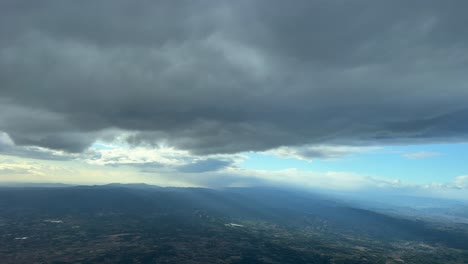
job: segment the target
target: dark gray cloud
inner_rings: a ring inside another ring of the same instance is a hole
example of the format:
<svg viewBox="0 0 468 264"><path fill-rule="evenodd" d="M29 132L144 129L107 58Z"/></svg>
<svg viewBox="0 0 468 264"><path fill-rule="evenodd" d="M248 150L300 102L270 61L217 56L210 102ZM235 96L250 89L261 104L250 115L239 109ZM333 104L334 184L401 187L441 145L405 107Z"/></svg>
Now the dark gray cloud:
<svg viewBox="0 0 468 264"><path fill-rule="evenodd" d="M223 160L211 158L209 159L203 160L199 160L192 163L181 166L180 166L176 169L180 172L191 173L199 173L215 171L231 166L234 162L231 160Z"/></svg>
<svg viewBox="0 0 468 264"><path fill-rule="evenodd" d="M49 160L71 160L76 157L72 154L38 147L34 146L18 146L14 145L14 144L9 136L2 132L0 132L0 155L6 155L24 157L36 159Z"/></svg>
<svg viewBox="0 0 468 264"><path fill-rule="evenodd" d="M372 152L380 149L377 147L347 146L331 146L311 145L313 146L305 145L297 147L280 147L273 150L266 152L274 155L287 158L293 158L306 160L311 161L314 159L337 159L359 153Z"/></svg>
<svg viewBox="0 0 468 264"><path fill-rule="evenodd" d="M289 2L276 0L214 1L24 1L12 0L0 2L0 131L5 131L19 145L31 145L76 152L84 150L97 138L108 136L108 130L124 130L136 132L129 140L135 144L154 144L159 141L199 154L230 153L252 150L263 150L288 145L319 144L380 144L466 140L468 133L468 30L467 3L463 1L299 1Z"/></svg>
<svg viewBox="0 0 468 264"><path fill-rule="evenodd" d="M0 145L0 154L12 156L24 157L29 158L44 160L58 160L62 161L71 160L75 159L76 157L62 153L59 153L42 148L32 146L18 147L12 147L8 146L8 147Z"/></svg>

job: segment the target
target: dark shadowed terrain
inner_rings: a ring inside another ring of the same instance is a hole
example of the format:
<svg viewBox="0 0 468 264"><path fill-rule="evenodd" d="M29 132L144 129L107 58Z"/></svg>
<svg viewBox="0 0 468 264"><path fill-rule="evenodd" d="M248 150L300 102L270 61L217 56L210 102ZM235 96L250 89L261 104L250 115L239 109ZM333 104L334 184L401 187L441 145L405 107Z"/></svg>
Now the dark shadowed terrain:
<svg viewBox="0 0 468 264"><path fill-rule="evenodd" d="M231 188L220 190L193 188L163 188L146 185L122 185L114 184L103 186L4 188L0 189L0 256L3 263L468 263L468 225L445 221L421 221L414 217L389 215L352 206L346 203L310 193L266 188Z"/></svg>

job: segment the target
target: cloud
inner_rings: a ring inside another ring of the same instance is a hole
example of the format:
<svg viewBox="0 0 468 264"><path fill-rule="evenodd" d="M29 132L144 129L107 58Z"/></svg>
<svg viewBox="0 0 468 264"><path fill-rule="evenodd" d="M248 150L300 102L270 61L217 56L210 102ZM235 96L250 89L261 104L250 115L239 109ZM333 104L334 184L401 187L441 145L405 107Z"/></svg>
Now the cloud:
<svg viewBox="0 0 468 264"><path fill-rule="evenodd" d="M288 158L293 158L300 159L308 161L315 159L336 159L355 154L369 152L374 151L380 148L376 147L367 147L345 146L334 146L320 145L312 146L304 145L306 146L294 147L282 147L265 152L269 153L279 157Z"/></svg>
<svg viewBox="0 0 468 264"><path fill-rule="evenodd" d="M468 175L463 175L465 176L460 176L456 177L454 181L454 185L460 188L468 189Z"/></svg>
<svg viewBox="0 0 468 264"><path fill-rule="evenodd" d="M1 181L22 181L23 179L27 179L31 180L33 178L40 180L46 177L76 173L73 169L63 167L50 164L42 164L34 162L26 161L11 160L0 157L0 171Z"/></svg>
<svg viewBox="0 0 468 264"><path fill-rule="evenodd" d="M23 168L17 168L1 167L0 170L0 175L6 175L25 174L29 174L30 172L30 170Z"/></svg>
<svg viewBox="0 0 468 264"><path fill-rule="evenodd" d="M203 173L221 170L230 167L234 167L246 158L241 155L216 155L200 156L194 155L187 151L175 149L175 148L162 145L156 146L140 146L136 147L126 144L119 144L115 142L114 143L102 144L100 143L96 144L86 152L82 153L77 159L88 164L115 167L129 167L136 168L139 172L150 173L170 173L174 174L187 173Z"/></svg>
<svg viewBox="0 0 468 264"><path fill-rule="evenodd" d="M208 159L204 160L198 160L192 163L181 166L176 169L181 172L192 173L200 173L212 171L216 171L232 165L234 161L230 160Z"/></svg>
<svg viewBox="0 0 468 264"><path fill-rule="evenodd" d="M11 139L7 133L3 132L0 131L0 150L7 147L14 145L14 143Z"/></svg>
<svg viewBox="0 0 468 264"><path fill-rule="evenodd" d="M424 159L439 156L441 155L441 153L435 152L423 151L419 151L421 152L408 153L401 155L404 157L408 159Z"/></svg>
<svg viewBox="0 0 468 264"><path fill-rule="evenodd" d="M428 196L437 196L446 197L454 199L459 199L463 200L468 201L468 175L456 176L452 181L448 182L435 182L418 186L420 190Z"/></svg>
<svg viewBox="0 0 468 264"><path fill-rule="evenodd" d="M465 175L461 176L456 176L452 182L444 183L433 183L422 186L426 189L443 190L464 190L468 189L468 175Z"/></svg>
<svg viewBox="0 0 468 264"><path fill-rule="evenodd" d="M33 146L17 146L9 136L7 133L0 131L0 154L3 155L15 156L35 159L46 160L71 160L76 158L80 155L76 154L68 153L63 151Z"/></svg>
<svg viewBox="0 0 468 264"><path fill-rule="evenodd" d="M3 1L0 6L0 130L7 133L17 146L32 146L75 153L86 151L95 141L125 133L133 133L128 142L140 146L164 143L178 149L201 155L275 149L282 146L325 145L359 146L432 142L466 141L468 133L468 79L466 75L468 54L468 34L466 13L467 3L461 1L449 4L438 1L342 1L296 1L292 4L281 1L142 1L130 4L122 0L86 1L46 1L32 3L28 1ZM316 148L294 152L306 158L338 156L344 152L324 153Z"/></svg>
<svg viewBox="0 0 468 264"><path fill-rule="evenodd" d="M15 156L31 159L80 162L93 165L112 167L130 167L138 169L140 172L153 173L167 172L194 173L200 173L219 170L225 168L236 165L246 159L241 155L215 155L201 156L193 155L187 151L175 149L175 148L162 145L154 146L133 146L125 143L125 136L111 142L95 142L89 149L82 153L70 153L59 150L54 150L40 147L30 146L17 146L10 138L8 134L0 132L0 155Z"/></svg>
<svg viewBox="0 0 468 264"><path fill-rule="evenodd" d="M149 148L143 147L131 147L127 145L110 145L106 148L93 148L84 154L81 159L87 163L98 165L111 165L115 166L124 165L141 165L148 164L152 166L158 164L168 166L179 166L191 161L193 158L187 151L183 151L168 147L153 147Z"/></svg>

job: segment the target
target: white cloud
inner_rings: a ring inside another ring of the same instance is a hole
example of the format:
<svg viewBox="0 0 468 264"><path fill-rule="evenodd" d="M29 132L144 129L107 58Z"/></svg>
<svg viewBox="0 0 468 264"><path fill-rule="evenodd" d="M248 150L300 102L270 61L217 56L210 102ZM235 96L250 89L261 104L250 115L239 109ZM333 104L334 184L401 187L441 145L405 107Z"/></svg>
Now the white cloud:
<svg viewBox="0 0 468 264"><path fill-rule="evenodd" d="M437 189L456 190L456 189L460 190L464 189L468 189L468 175L461 175L463 176L458 176L453 179L453 181L446 183L434 183L423 185L424 190L425 189ZM467 195L468 197L468 192Z"/></svg>
<svg viewBox="0 0 468 264"><path fill-rule="evenodd" d="M64 166L60 166L53 164L47 163L39 163L31 161L27 161L18 159L8 159L0 157L0 180L7 180L11 181L29 179L29 180L36 179L36 181L41 181L45 177L54 177L58 180L62 175L76 174L77 171L68 167Z"/></svg>
<svg viewBox="0 0 468 264"><path fill-rule="evenodd" d="M0 131L0 150L3 147L7 146L11 146L15 144L14 143L8 134L4 132Z"/></svg>
<svg viewBox="0 0 468 264"><path fill-rule="evenodd" d="M235 166L247 158L239 154L233 154L198 156L191 153L185 150L181 150L161 144L157 146L132 146L127 144L115 143L111 143L105 144L99 143L94 145L88 151L84 153L80 159L86 163L94 165L109 166L128 166L136 168L141 172L152 173L188 173L214 171L223 169L224 167Z"/></svg>
<svg viewBox="0 0 468 264"><path fill-rule="evenodd" d="M423 151L419 151L421 152L407 153L403 154L402 156L408 159L422 159L434 157L442 155L440 154L442 153L435 152Z"/></svg>
<svg viewBox="0 0 468 264"><path fill-rule="evenodd" d="M85 154L83 160L89 164L102 165L136 164L153 163L158 163L166 165L182 165L186 163L185 160L191 158L187 151L183 151L168 147L158 147L152 148L120 146L111 146L106 149L101 149L93 148L86 153Z"/></svg>
<svg viewBox="0 0 468 264"><path fill-rule="evenodd" d="M422 190L426 195L431 196L438 196L448 198L463 200L468 201L468 175L461 175L463 176L458 176L454 178L451 182L441 183L436 182L419 186L420 190Z"/></svg>
<svg viewBox="0 0 468 264"><path fill-rule="evenodd" d="M454 183L455 186L461 189L468 189L468 175L463 175L465 176L459 176L455 178Z"/></svg>

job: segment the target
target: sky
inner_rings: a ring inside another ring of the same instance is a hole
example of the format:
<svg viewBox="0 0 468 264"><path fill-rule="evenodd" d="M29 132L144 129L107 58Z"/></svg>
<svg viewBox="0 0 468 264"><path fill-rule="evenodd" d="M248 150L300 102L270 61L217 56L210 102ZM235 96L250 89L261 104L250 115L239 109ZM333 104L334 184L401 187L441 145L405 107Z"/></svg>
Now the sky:
<svg viewBox="0 0 468 264"><path fill-rule="evenodd" d="M45 1L7 0L0 3L0 181L86 183L143 182L167 186L289 186L338 190L374 189L468 198L468 166L464 160L468 153L468 33L467 1L405 0L365 0L298 0L291 2L276 0L125 1L121 0Z"/></svg>

